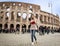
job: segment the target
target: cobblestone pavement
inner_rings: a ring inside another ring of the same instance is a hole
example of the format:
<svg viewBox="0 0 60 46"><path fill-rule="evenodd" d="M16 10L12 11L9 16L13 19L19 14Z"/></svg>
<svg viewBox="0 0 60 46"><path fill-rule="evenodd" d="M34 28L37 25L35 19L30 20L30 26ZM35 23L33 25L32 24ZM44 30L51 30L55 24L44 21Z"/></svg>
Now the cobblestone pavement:
<svg viewBox="0 0 60 46"><path fill-rule="evenodd" d="M33 46L31 44L30 33L20 34L9 33L5 34L7 33L1 33L0 36L0 46ZM37 32L36 35L38 44L37 42L36 46L60 46L60 33L56 33L52 34L50 33L49 35L45 34L46 35L40 36ZM35 45L34 44L34 46L35 46Z"/></svg>

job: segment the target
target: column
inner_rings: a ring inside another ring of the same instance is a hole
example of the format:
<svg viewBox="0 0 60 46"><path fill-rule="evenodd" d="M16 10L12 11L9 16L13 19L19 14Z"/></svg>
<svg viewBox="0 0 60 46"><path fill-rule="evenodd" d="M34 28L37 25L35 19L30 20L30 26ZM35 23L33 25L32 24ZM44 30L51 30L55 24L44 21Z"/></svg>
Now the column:
<svg viewBox="0 0 60 46"><path fill-rule="evenodd" d="M20 34L22 31L22 24L20 24Z"/></svg>
<svg viewBox="0 0 60 46"><path fill-rule="evenodd" d="M14 29L16 29L16 21L17 15L17 11L14 11Z"/></svg>
<svg viewBox="0 0 60 46"><path fill-rule="evenodd" d="M5 11L4 11L3 22L4 24L5 20Z"/></svg>
<svg viewBox="0 0 60 46"><path fill-rule="evenodd" d="M8 29L10 29L10 23L8 23Z"/></svg>
<svg viewBox="0 0 60 46"><path fill-rule="evenodd" d="M44 16L42 16L42 20L44 24Z"/></svg>
<svg viewBox="0 0 60 46"><path fill-rule="evenodd" d="M50 25L51 23L51 16L50 18Z"/></svg>
<svg viewBox="0 0 60 46"><path fill-rule="evenodd" d="M48 16L46 16L46 21L48 24Z"/></svg>
<svg viewBox="0 0 60 46"><path fill-rule="evenodd" d="M29 13L27 13L27 20L26 29L28 30L29 21L28 18Z"/></svg>
<svg viewBox="0 0 60 46"><path fill-rule="evenodd" d="M4 24L2 24L2 29L4 29Z"/></svg>

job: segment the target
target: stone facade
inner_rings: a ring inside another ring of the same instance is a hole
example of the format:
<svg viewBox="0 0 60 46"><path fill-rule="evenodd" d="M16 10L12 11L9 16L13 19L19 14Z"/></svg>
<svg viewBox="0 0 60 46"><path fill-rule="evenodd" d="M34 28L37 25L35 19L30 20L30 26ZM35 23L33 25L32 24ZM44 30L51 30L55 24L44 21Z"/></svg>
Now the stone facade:
<svg viewBox="0 0 60 46"><path fill-rule="evenodd" d="M29 21L32 16L34 17L36 22L39 28L39 26L46 26L51 28L52 27L56 29L59 28L59 16L52 14L49 13L41 10L39 5L32 4L20 2L0 2L0 27L2 27L2 29L7 28L9 29L12 28L16 29L16 27L20 27L19 28L21 32L23 27L25 27L27 30L29 28L30 22Z"/></svg>
<svg viewBox="0 0 60 46"><path fill-rule="evenodd" d="M59 29L60 27L60 17L59 19Z"/></svg>

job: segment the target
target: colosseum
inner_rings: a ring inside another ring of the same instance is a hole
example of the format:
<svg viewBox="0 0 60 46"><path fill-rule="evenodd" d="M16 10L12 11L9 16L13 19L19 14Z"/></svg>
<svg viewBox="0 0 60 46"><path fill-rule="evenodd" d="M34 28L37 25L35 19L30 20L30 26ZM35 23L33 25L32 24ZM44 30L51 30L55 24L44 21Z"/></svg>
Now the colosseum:
<svg viewBox="0 0 60 46"><path fill-rule="evenodd" d="M21 29L25 29L26 32L30 27L30 18L33 17L34 17L36 22L39 28L39 26L44 26L52 28L53 26L54 29L58 29L59 27L59 16L57 15L52 14L41 10L41 9L40 5L33 4L21 2L0 2L0 29L8 29L6 28L11 29L16 29L18 27L20 32L24 30Z"/></svg>

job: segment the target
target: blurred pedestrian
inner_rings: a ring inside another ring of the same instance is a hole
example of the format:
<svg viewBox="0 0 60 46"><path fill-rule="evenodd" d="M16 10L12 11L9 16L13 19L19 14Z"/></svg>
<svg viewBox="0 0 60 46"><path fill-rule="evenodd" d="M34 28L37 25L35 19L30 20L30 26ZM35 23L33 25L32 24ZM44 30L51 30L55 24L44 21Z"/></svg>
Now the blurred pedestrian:
<svg viewBox="0 0 60 46"><path fill-rule="evenodd" d="M31 37L32 45L34 45L34 43L38 43L37 42L37 39L35 35L35 33L37 29L36 23L33 17L32 17L30 21L31 27L30 26ZM35 42L34 42L34 38L35 40Z"/></svg>

